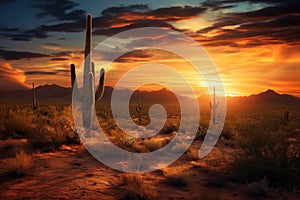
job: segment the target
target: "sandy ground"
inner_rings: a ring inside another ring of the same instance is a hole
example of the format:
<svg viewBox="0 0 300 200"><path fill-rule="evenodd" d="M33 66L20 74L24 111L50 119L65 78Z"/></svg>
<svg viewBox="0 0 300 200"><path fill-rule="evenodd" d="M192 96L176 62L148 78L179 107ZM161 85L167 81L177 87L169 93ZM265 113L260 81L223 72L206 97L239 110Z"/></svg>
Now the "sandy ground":
<svg viewBox="0 0 300 200"><path fill-rule="evenodd" d="M122 179L123 173L110 169L96 160L80 145L70 146L71 150L67 148L48 153L38 153L33 155L34 165L25 177L17 178L3 178L0 183L0 199L121 199L125 197L128 192L126 185L122 184ZM181 166L184 170L186 186L179 188L167 184L161 170L141 175L147 179L151 179L157 191L158 199L195 199L199 200L204 199L284 199L273 194L262 197L255 197L245 193L243 186L237 184L230 181L226 175L219 175L207 169L203 161L192 162L182 158L171 165ZM288 199L298 199L300 196L293 195L286 198Z"/></svg>

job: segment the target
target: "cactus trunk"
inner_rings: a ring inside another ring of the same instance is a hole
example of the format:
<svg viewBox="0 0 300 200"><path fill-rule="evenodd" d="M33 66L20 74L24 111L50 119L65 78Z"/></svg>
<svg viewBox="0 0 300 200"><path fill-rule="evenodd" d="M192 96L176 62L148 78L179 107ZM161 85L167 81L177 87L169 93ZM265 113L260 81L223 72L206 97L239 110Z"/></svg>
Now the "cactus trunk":
<svg viewBox="0 0 300 200"><path fill-rule="evenodd" d="M141 98L141 94L139 97L139 101L137 106L136 107L136 111L138 114L138 123L141 124L142 120L142 112L143 106Z"/></svg>
<svg viewBox="0 0 300 200"><path fill-rule="evenodd" d="M88 116L92 116L92 111L93 107L91 103L94 97L93 90L92 92L90 87L91 87L93 82L90 78L91 66L91 30L92 28L91 15L87 16L86 24L86 28L85 49L85 57L84 66L83 93L83 102L82 115L83 123L86 128L90 127L91 121L91 117Z"/></svg>
<svg viewBox="0 0 300 200"><path fill-rule="evenodd" d="M37 110L38 108L38 104L37 100L35 86L33 82L32 84L33 92L32 96L33 94L33 110Z"/></svg>
<svg viewBox="0 0 300 200"><path fill-rule="evenodd" d="M218 108L219 102L216 103L215 88L214 86L213 102L214 103L210 102L210 107L212 110L212 118L213 124L216 124L216 109Z"/></svg>
<svg viewBox="0 0 300 200"><path fill-rule="evenodd" d="M91 127L92 118L94 110L95 102L99 101L103 95L104 89L104 69L101 69L100 73L99 84L97 90L95 90L95 67L92 61L91 51L92 47L92 16L88 14L86 21L86 27L85 50L84 70L83 77L83 85L81 93L79 91L76 79L75 65L71 64L70 68L71 72L71 81L73 93L73 97L77 99L78 101L82 102L82 119L83 125L86 129L90 129Z"/></svg>

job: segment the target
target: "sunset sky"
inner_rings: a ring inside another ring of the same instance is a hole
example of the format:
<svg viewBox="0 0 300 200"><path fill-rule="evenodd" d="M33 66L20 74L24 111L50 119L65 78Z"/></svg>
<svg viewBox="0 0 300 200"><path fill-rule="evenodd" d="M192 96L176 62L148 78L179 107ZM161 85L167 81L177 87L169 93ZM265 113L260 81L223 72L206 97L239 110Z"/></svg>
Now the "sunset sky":
<svg viewBox="0 0 300 200"><path fill-rule="evenodd" d="M300 97L300 0L222 0L218 1L212 0L177 0L152 1L144 0L142 4L138 1L103 1L55 0L51 1L27 0L0 0L0 89L17 89L30 86L33 81L38 85L55 83L63 86L70 87L70 80L69 65L74 62L78 69L83 60L85 17L88 13L93 15L93 46L96 47L100 42L109 37L123 31L141 27L159 27L184 33L198 42L208 53L218 68L224 84L226 95L248 95L272 89L280 93L288 93ZM164 51L133 51L116 61L108 74L120 75L133 66L151 62L160 63L173 66L194 80L193 84L200 88L202 86L194 76L192 71L187 70L186 64L182 64L177 56ZM105 60L108 56L104 53L99 58ZM108 80L106 85L113 85L113 81Z"/></svg>

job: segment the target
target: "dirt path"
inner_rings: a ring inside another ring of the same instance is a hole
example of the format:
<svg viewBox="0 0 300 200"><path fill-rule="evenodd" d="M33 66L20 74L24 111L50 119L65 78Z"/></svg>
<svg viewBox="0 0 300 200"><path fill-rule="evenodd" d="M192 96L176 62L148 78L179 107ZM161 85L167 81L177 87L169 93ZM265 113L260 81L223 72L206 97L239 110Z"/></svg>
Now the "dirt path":
<svg viewBox="0 0 300 200"><path fill-rule="evenodd" d="M126 185L122 184L122 177L124 173L115 171L105 166L92 157L82 146L71 146L74 151L62 150L50 153L33 154L34 164L33 169L25 176L21 178L2 180L0 190L0 199L120 199L125 197L128 192L126 189ZM246 195L240 186L231 182L225 177L214 174L202 167L201 162L196 164L192 162L181 159L174 164L184 167L185 172L186 186L178 188L169 185L165 182L165 178L160 171L144 174L141 176L153 180L159 199L213 199L273 199L274 196L259 198Z"/></svg>

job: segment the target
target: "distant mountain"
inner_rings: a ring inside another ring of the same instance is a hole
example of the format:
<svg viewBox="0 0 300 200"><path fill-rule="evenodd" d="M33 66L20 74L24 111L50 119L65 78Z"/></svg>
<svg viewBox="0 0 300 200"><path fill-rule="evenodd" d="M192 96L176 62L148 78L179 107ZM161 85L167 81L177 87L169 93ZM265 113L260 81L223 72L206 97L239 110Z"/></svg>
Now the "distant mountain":
<svg viewBox="0 0 300 200"><path fill-rule="evenodd" d="M59 86L59 85L54 84L52 85L48 85L40 86L36 88L37 99L41 105L46 104L67 104L71 102L71 88L67 88ZM0 102L3 103L7 103L5 102L12 103L28 104L32 103L32 89L25 89L21 90L0 90Z"/></svg>
<svg viewBox="0 0 300 200"><path fill-rule="evenodd" d="M163 89L155 91L140 91L138 90L133 92L132 96L129 101L134 104L137 104L139 100L140 97L144 105L145 104L159 104L173 106L177 106L180 104L179 103L176 96L173 92L163 88ZM106 104L110 104L111 96L112 96L113 88L111 87L107 87L106 86L104 95L100 102L101 103ZM129 95L133 91L131 91L127 89L117 91L120 93L120 97L116 100L121 104L125 102L125 97ZM185 103L189 103L193 102L193 100L187 97L178 95L178 97L180 101L184 102Z"/></svg>
<svg viewBox="0 0 300 200"><path fill-rule="evenodd" d="M264 92L257 94L253 94L247 97L228 97L227 99L229 103L237 103L237 102L245 104L263 104L261 105L272 104L291 105L300 104L300 99L294 96L287 94L280 94L274 91L274 90L269 89Z"/></svg>
<svg viewBox="0 0 300 200"><path fill-rule="evenodd" d="M258 94L254 94L246 97L227 97L227 105L256 105L279 104L284 106L295 105L300 105L300 99L294 96L286 94L280 94L270 89L266 91ZM48 85L40 86L36 88L37 98L41 105L52 104L70 104L72 101L72 92L71 88L67 88L63 87L54 84L52 85ZM137 103L139 98L141 97L144 104L154 104L156 103L164 105L178 106L178 100L173 92L164 88L156 91L135 91L132 96L130 101L134 104ZM0 90L0 103L15 103L30 104L32 101L32 89L21 89L19 90ZM106 85L104 95L99 103L107 105L110 104L111 94L112 96L113 88ZM200 103L200 107L209 107L210 95L203 95L198 98L198 102ZM124 103L124 99L123 96L127 96L131 91L127 89L119 90L121 95L117 102ZM182 96L177 97L185 103L189 104L194 101L188 97Z"/></svg>

